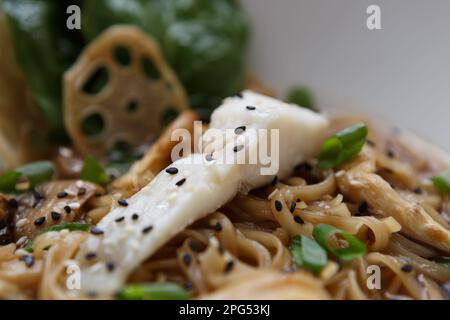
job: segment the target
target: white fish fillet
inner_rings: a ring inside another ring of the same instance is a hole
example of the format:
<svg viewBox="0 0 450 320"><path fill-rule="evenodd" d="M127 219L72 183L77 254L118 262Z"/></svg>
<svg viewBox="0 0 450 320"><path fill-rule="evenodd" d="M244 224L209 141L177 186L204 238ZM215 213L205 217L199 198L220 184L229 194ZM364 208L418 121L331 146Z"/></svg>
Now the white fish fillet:
<svg viewBox="0 0 450 320"><path fill-rule="evenodd" d="M116 207L96 225L105 234L97 235L90 235L79 251L77 260L82 268L81 281L83 291L104 294L112 294L122 286L131 272L175 235L195 221L216 210L228 202L240 191L244 192L269 183L274 177L260 174L260 164L221 164L216 161L206 162L204 154L194 154L175 162L168 167L179 169L175 175L163 171L146 186L127 200L127 207ZM280 129L279 164L279 176L284 177L290 174L295 165L314 155L328 126L328 121L322 116L305 109L247 91L240 97L229 98L213 113L210 127L223 130L244 126L257 129ZM243 151L234 154L238 157L243 157L246 150L258 148L258 141L250 138ZM220 150L215 150L215 158L234 148L237 143L232 139ZM97 256L86 262L86 256L93 253ZM247 106L256 107L250 111ZM151 231L144 232L151 226Z"/></svg>

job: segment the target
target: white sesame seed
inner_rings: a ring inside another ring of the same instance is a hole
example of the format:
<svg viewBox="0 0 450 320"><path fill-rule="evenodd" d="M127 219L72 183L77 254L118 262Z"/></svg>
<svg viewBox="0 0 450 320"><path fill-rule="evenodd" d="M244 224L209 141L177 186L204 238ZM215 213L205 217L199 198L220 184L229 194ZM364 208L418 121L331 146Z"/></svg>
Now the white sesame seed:
<svg viewBox="0 0 450 320"><path fill-rule="evenodd" d="M73 203L69 204L70 208L73 209L79 209L80 208L80 204L78 203Z"/></svg>
<svg viewBox="0 0 450 320"><path fill-rule="evenodd" d="M27 223L27 219L25 218L23 218L19 220L16 223L16 227L19 228L20 228L26 225Z"/></svg>
<svg viewBox="0 0 450 320"><path fill-rule="evenodd" d="M16 243L16 244L20 246L21 245L22 245L26 242L28 241L28 237L26 236L24 236L20 238Z"/></svg>
<svg viewBox="0 0 450 320"><path fill-rule="evenodd" d="M60 154L64 157L72 157L73 155L73 153L71 149L65 147L61 147L63 148L60 148Z"/></svg>
<svg viewBox="0 0 450 320"><path fill-rule="evenodd" d="M64 193L65 191L68 195L73 196L77 196L77 192L74 191L69 189L64 189Z"/></svg>
<svg viewBox="0 0 450 320"><path fill-rule="evenodd" d="M75 186L78 188L82 188L84 186L84 182L82 180L78 180L75 182Z"/></svg>

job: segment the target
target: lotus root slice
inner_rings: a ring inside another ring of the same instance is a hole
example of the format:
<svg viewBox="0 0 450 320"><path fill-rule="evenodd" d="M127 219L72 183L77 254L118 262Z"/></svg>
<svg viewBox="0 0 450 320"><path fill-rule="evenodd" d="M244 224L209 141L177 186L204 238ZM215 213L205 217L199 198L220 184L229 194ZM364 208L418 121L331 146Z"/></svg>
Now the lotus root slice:
<svg viewBox="0 0 450 320"><path fill-rule="evenodd" d="M114 26L105 31L82 52L77 61L64 75L64 121L69 134L80 153L85 154L104 155L118 144L125 144L131 148L158 136L164 126L164 118L173 114L177 114L188 107L186 95L175 74L167 64L156 41L135 26Z"/></svg>

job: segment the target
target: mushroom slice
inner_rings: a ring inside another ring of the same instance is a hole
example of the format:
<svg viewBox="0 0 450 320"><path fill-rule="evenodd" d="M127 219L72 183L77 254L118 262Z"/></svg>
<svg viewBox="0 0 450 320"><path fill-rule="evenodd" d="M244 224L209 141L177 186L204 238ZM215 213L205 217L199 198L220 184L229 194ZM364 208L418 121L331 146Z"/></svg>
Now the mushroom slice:
<svg viewBox="0 0 450 320"><path fill-rule="evenodd" d="M114 26L104 32L84 50L73 67L64 74L64 119L66 127L77 149L83 154L104 155L120 142L130 146L136 146L160 133L164 119L187 108L187 100L186 95L176 76L165 61L158 45L153 39L135 26Z"/></svg>
<svg viewBox="0 0 450 320"><path fill-rule="evenodd" d="M52 181L38 186L36 190L30 191L18 197L18 207L14 216L15 235L16 241L24 237L25 240L19 242L24 245L28 240L32 239L37 232L45 227L62 223L68 223L80 218L79 210L86 202L90 198L101 189L97 185L79 180L69 180L65 181Z"/></svg>
<svg viewBox="0 0 450 320"><path fill-rule="evenodd" d="M198 119L197 114L192 111L185 111L174 121L170 125L150 148L142 159L135 163L126 174L114 182L113 186L115 189L129 191L132 193L136 192L150 182L154 176L171 163L171 149L180 141L173 141L171 136L174 131L181 129L187 130L186 132L193 136L194 126L194 122Z"/></svg>
<svg viewBox="0 0 450 320"><path fill-rule="evenodd" d="M393 189L387 181L375 173L375 157L370 153L373 152L369 148L365 148L362 153L356 158L343 166L343 174L337 175L337 182L344 195L352 199L357 202L365 201L378 213L393 217L402 227L400 232L416 240L426 243L447 253L450 253L450 231L442 226L432 218L420 204L406 201L397 191Z"/></svg>

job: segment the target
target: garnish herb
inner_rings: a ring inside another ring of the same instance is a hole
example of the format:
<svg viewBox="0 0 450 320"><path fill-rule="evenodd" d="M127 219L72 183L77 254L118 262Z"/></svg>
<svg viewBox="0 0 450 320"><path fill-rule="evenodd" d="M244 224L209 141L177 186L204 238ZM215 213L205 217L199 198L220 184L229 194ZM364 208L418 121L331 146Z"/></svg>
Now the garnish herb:
<svg viewBox="0 0 450 320"><path fill-rule="evenodd" d="M439 175L432 177L431 180L432 181L435 188L441 193L450 193L450 171L449 171L442 173Z"/></svg>
<svg viewBox="0 0 450 320"><path fill-rule="evenodd" d="M65 224L61 224L47 227L41 230L24 248L25 250L29 252L33 252L33 247L34 239L43 234L49 232L58 232L66 229L70 231L85 231L89 230L90 226L90 224L82 223L63 223Z"/></svg>
<svg viewBox="0 0 450 320"><path fill-rule="evenodd" d="M54 167L52 162L48 161L41 161L37 162L33 162L9 171L0 176L0 191L5 192L13 192L17 191L15 186L19 180L23 177L27 179L30 185L30 188L49 180L52 178L54 171Z"/></svg>
<svg viewBox="0 0 450 320"><path fill-rule="evenodd" d="M292 239L290 249L294 263L299 267L303 267L315 273L319 273L327 263L327 254L325 250L317 244L314 240L302 235L298 235Z"/></svg>
<svg viewBox="0 0 450 320"><path fill-rule="evenodd" d="M318 111L317 110L313 96L311 92L308 88L304 87L295 87L297 88L293 88L288 92L287 97L287 102L296 104L299 106L316 111Z"/></svg>
<svg viewBox="0 0 450 320"><path fill-rule="evenodd" d="M364 243L354 236L347 233L339 229L329 225L325 224L319 224L314 227L313 236L319 245L336 258L344 261L348 261L360 256L366 255L366 247ZM348 244L346 248L334 248L330 245L328 241L331 236L339 236L346 240Z"/></svg>
<svg viewBox="0 0 450 320"><path fill-rule="evenodd" d="M363 148L368 133L367 128L363 123L358 123L339 132L326 140L321 146L318 164L319 167L325 169L333 168L355 157Z"/></svg>
<svg viewBox="0 0 450 320"><path fill-rule="evenodd" d="M433 261L441 265L450 269L450 259L440 258L438 259L436 259Z"/></svg>
<svg viewBox="0 0 450 320"><path fill-rule="evenodd" d="M84 162L80 177L83 180L95 183L101 185L106 184L108 181L108 176L106 172L101 165L97 162L95 158L91 156L87 156L84 160Z"/></svg>
<svg viewBox="0 0 450 320"><path fill-rule="evenodd" d="M133 284L129 285L124 288L116 295L116 299L123 300L182 300L189 299L190 295L187 291L178 285L173 283L149 283L147 284Z"/></svg>

